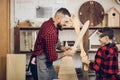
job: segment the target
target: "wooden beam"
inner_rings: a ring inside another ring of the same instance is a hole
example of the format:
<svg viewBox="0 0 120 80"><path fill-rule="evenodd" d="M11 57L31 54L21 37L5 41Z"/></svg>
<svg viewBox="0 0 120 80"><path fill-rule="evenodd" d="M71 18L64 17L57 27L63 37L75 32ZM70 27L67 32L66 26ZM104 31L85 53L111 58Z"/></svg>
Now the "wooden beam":
<svg viewBox="0 0 120 80"><path fill-rule="evenodd" d="M0 80L6 80L6 54L9 53L10 53L10 0L0 0Z"/></svg>

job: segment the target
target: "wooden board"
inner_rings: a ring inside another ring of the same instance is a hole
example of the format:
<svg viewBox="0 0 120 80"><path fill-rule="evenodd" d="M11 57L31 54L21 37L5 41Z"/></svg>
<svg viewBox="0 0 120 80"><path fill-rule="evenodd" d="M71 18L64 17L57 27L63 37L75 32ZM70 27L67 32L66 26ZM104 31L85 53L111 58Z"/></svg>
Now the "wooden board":
<svg viewBox="0 0 120 80"><path fill-rule="evenodd" d="M60 67L58 75L59 80L78 80L75 68L74 69L74 64L73 60L71 56L65 56L64 58L63 56L61 63L60 62ZM65 46L68 46L68 44L66 41Z"/></svg>
<svg viewBox="0 0 120 80"><path fill-rule="evenodd" d="M83 3L80 8L79 11L79 13L78 13L80 21L84 24L87 20L90 20L90 26L95 26L99 24L103 21L104 17L104 13L105 15L104 10L104 9L101 4L95 1L88 1L84 3Z"/></svg>
<svg viewBox="0 0 120 80"><path fill-rule="evenodd" d="M72 57L66 56L67 57L63 57L61 63L59 71L59 75L58 76L59 80L78 80L77 76L74 66L73 62L74 64Z"/></svg>
<svg viewBox="0 0 120 80"><path fill-rule="evenodd" d="M7 54L7 80L25 80L26 68L26 55L24 54Z"/></svg>

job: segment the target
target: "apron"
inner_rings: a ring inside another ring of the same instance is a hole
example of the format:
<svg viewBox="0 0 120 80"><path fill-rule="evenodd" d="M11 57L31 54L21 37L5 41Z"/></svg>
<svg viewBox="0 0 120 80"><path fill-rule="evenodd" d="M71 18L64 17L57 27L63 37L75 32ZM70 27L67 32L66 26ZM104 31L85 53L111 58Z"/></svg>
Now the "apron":
<svg viewBox="0 0 120 80"><path fill-rule="evenodd" d="M53 62L47 62L47 60L45 54L43 53L42 55L38 56L37 57L37 70L38 76L38 80L50 80L57 79L57 74L54 69L54 67L52 63Z"/></svg>

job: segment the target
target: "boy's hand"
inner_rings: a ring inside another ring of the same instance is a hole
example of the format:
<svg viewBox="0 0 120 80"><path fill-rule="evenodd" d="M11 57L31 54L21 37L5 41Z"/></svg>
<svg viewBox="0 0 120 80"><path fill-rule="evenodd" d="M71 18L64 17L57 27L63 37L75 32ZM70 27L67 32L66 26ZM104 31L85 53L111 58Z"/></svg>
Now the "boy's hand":
<svg viewBox="0 0 120 80"><path fill-rule="evenodd" d="M91 60L87 59L87 56L86 56L82 58L82 62L88 65L89 65L90 61Z"/></svg>

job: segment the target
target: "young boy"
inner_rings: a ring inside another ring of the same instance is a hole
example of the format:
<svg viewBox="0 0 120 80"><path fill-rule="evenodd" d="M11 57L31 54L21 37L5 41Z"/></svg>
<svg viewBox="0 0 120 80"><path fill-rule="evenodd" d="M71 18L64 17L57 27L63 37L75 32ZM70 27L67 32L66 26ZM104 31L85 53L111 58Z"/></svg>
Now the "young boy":
<svg viewBox="0 0 120 80"><path fill-rule="evenodd" d="M113 41L114 33L112 29L107 27L102 28L104 29L99 30L100 34L99 36L99 40L101 44L101 46L98 50L95 56L95 58L94 62L92 62L89 60L82 60L82 62L88 64L90 69L94 70L96 75L96 79L94 80L119 80L117 77L117 73L119 72L118 67L118 48L117 48L115 43Z"/></svg>

